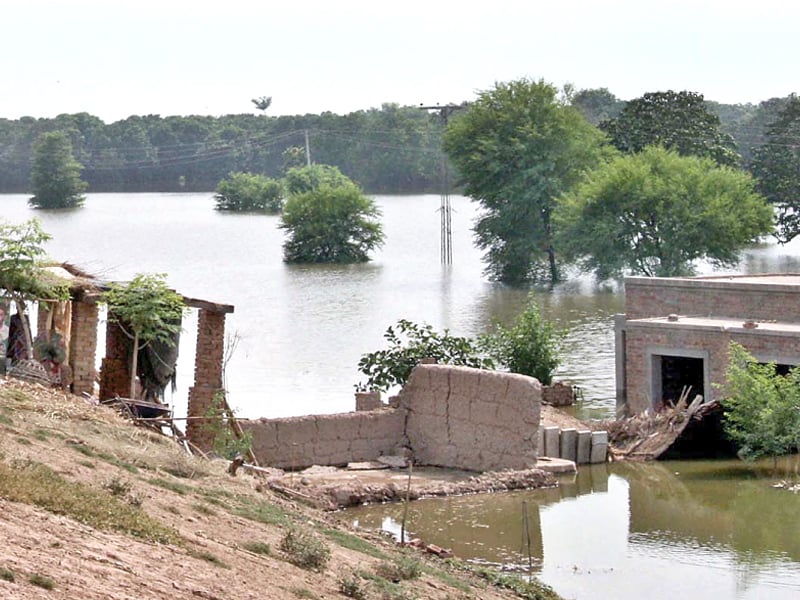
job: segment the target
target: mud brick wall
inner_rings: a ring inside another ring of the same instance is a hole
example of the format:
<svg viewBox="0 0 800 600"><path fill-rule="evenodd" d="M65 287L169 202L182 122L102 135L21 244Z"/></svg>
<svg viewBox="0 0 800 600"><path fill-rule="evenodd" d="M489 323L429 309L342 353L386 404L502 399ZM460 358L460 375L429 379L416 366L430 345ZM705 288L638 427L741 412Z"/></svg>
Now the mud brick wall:
<svg viewBox="0 0 800 600"><path fill-rule="evenodd" d="M95 365L97 345L98 307L96 303L90 302L74 301L72 307L71 333L69 357L73 376L72 392L77 395L84 393L93 394L97 374Z"/></svg>
<svg viewBox="0 0 800 600"><path fill-rule="evenodd" d="M262 464L287 469L307 467L311 465L345 465L349 462L373 460L382 455L396 454L398 447L404 444L403 428L404 412L393 409L275 419L263 419L240 422L244 431L253 433L253 452Z"/></svg>
<svg viewBox="0 0 800 600"><path fill-rule="evenodd" d="M222 372L225 337L225 313L202 309L198 313L197 337L194 381L194 385L189 389L188 408L188 416L194 418L187 423L187 437L197 446L203 450L212 449L214 433L203 420L198 418L206 416L211 408L215 395L222 390Z"/></svg>
<svg viewBox="0 0 800 600"><path fill-rule="evenodd" d="M540 419L541 385L536 379L516 374L441 365L418 365L399 395L399 407L408 411L406 434L416 460L422 464L479 471L506 469L522 469L534 466L537 459L537 433Z"/></svg>
<svg viewBox="0 0 800 600"><path fill-rule="evenodd" d="M128 354L131 341L116 322L108 320L106 328L106 339L105 356L101 362L100 385L99 399L106 400L118 396L124 398L130 396L130 358Z"/></svg>
<svg viewBox="0 0 800 600"><path fill-rule="evenodd" d="M630 277L625 279L625 307L627 319L634 319L672 315L730 317L757 320L772 320L793 322L798 320L798 300L800 289L795 285L772 284L768 286L750 282L738 282L729 278L685 279Z"/></svg>

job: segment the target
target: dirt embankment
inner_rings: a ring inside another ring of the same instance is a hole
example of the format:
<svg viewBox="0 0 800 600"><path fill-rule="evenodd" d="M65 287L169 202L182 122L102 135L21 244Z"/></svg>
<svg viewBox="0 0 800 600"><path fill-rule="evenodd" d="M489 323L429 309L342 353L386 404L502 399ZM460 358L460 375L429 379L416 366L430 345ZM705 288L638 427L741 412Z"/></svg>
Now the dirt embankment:
<svg viewBox="0 0 800 600"><path fill-rule="evenodd" d="M132 425L107 408L89 405L83 399L0 378L0 598L16 600L43 599L121 600L160 599L210 600L324 598L359 597L371 599L394 598L497 600L519 596L447 561L431 559L417 551L410 555L379 535L349 530L337 517L273 493L262 478L240 472L235 478L226 473L227 462L205 460L189 456L169 438ZM298 566L304 550L316 550L315 558L328 558L314 569ZM552 592L538 587L539 598L557 598ZM304 543L288 544L289 532Z"/></svg>

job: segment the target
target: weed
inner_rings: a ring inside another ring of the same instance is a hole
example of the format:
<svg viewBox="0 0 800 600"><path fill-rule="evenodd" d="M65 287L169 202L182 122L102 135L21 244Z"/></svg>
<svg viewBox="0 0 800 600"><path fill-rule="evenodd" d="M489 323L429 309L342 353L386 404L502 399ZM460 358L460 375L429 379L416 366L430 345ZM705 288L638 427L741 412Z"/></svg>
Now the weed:
<svg viewBox="0 0 800 600"><path fill-rule="evenodd" d="M237 506L231 508L230 513L255 521L273 525L287 525L289 522L289 514L277 505L262 501L252 501L249 499L237 498L241 503Z"/></svg>
<svg viewBox="0 0 800 600"><path fill-rule="evenodd" d="M13 420L5 414L4 413L0 413L0 424L8 425L9 426L13 425Z"/></svg>
<svg viewBox="0 0 800 600"><path fill-rule="evenodd" d="M479 576L485 579L494 586L511 590L519 597L525 600L557 600L561 597L548 586L535 580L526 581L518 576L504 574L488 568L472 569Z"/></svg>
<svg viewBox="0 0 800 600"><path fill-rule="evenodd" d="M341 547L360 552L366 555L376 558L386 559L388 556L373 544L357 536L338 529L324 529L323 532L327 537Z"/></svg>
<svg viewBox="0 0 800 600"><path fill-rule="evenodd" d="M295 587L290 590L293 595L298 598L312 600L317 600L318 596L312 591L307 588L299 588Z"/></svg>
<svg viewBox="0 0 800 600"><path fill-rule="evenodd" d="M268 543L260 542L250 542L245 544L244 543L244 548L249 551L258 554L266 555L267 556L271 555L271 547Z"/></svg>
<svg viewBox="0 0 800 600"><path fill-rule="evenodd" d="M29 576L28 581L32 584L41 588L49 590L53 589L54 583L51 579L45 576L36 573Z"/></svg>
<svg viewBox="0 0 800 600"><path fill-rule="evenodd" d="M107 490L111 495L119 497L124 496L130 492L132 485L129 481L115 477L103 484L103 488Z"/></svg>
<svg viewBox="0 0 800 600"><path fill-rule="evenodd" d="M16 440L20 445L24 445L28 446L32 445L32 442L26 438L22 437L20 437L16 438Z"/></svg>
<svg viewBox="0 0 800 600"><path fill-rule="evenodd" d="M196 503L191 506L197 512L204 515L211 516L216 515L216 511L204 504Z"/></svg>
<svg viewBox="0 0 800 600"><path fill-rule="evenodd" d="M178 508L173 505L167 505L163 507L166 511L176 515L180 515L181 514Z"/></svg>
<svg viewBox="0 0 800 600"><path fill-rule="evenodd" d="M15 576L14 572L4 567L0 567L0 579L9 582L15 582Z"/></svg>
<svg viewBox="0 0 800 600"><path fill-rule="evenodd" d="M376 567L376 573L381 577L385 579L396 583L400 581L419 578L422 573L422 566L419 560L408 555L404 554L392 562L381 562Z"/></svg>
<svg viewBox="0 0 800 600"><path fill-rule="evenodd" d="M324 571L330 558L330 550L326 544L314 534L305 530L289 529L284 535L280 543L280 549L292 564L308 570Z"/></svg>
<svg viewBox="0 0 800 600"><path fill-rule="evenodd" d="M226 563L219 558L212 554L206 551L199 552L193 550L189 550L188 552L190 556L204 560L219 567L227 569L230 568Z"/></svg>
<svg viewBox="0 0 800 600"><path fill-rule="evenodd" d="M338 589L341 594L349 598L353 598L357 600L366 600L368 596L368 591L358 573L354 571L346 571L341 573L338 579Z"/></svg>
<svg viewBox="0 0 800 600"><path fill-rule="evenodd" d="M73 440L68 440L66 443L76 451L88 457L96 457L97 453L93 449L87 445L81 442Z"/></svg>
<svg viewBox="0 0 800 600"><path fill-rule="evenodd" d="M95 469L97 467L96 466L93 462L89 461L83 461L81 460L76 462L81 465L91 469Z"/></svg>
<svg viewBox="0 0 800 600"><path fill-rule="evenodd" d="M46 441L50 438L50 433L46 430L40 428L35 430L34 430L33 434L34 438L40 441Z"/></svg>

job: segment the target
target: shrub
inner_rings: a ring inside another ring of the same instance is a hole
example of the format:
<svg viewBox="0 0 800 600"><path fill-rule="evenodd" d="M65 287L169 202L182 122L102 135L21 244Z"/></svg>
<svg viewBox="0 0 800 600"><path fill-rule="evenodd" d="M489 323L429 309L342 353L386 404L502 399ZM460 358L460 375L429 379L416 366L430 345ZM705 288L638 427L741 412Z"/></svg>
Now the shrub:
<svg viewBox="0 0 800 600"><path fill-rule="evenodd" d="M284 192L282 184L278 181L263 175L242 172L231 173L217 185L215 196L216 210L225 211L246 211L255 212L278 213L282 210Z"/></svg>
<svg viewBox="0 0 800 600"><path fill-rule="evenodd" d="M293 529L289 529L283 537L280 543L280 549L287 557L290 562L304 569L320 571L324 571L330 558L330 550L326 544L312 533L308 531Z"/></svg>

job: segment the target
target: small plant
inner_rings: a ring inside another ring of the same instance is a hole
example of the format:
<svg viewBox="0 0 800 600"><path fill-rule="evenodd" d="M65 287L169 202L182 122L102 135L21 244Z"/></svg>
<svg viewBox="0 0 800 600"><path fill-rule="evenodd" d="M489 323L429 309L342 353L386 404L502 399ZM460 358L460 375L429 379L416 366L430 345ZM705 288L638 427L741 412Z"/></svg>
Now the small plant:
<svg viewBox="0 0 800 600"><path fill-rule="evenodd" d="M53 589L55 583L49 578L39 574L35 573L29 576L28 581L32 584L41 588L49 590Z"/></svg>
<svg viewBox="0 0 800 600"><path fill-rule="evenodd" d="M269 557L272 553L271 547L268 543L262 542L256 542L250 542L245 544L244 548L249 551L257 554L261 554Z"/></svg>
<svg viewBox="0 0 800 600"><path fill-rule="evenodd" d="M15 576L14 572L4 567L0 567L0 579L9 582L15 582Z"/></svg>
<svg viewBox="0 0 800 600"><path fill-rule="evenodd" d="M376 567L376 573L381 577L395 583L401 581L415 579L420 577L422 573L422 565L418 560L408 555L403 555L392 562L381 562Z"/></svg>
<svg viewBox="0 0 800 600"><path fill-rule="evenodd" d="M330 558L330 549L322 540L309 531L294 529L289 529L284 535L280 543L280 549L292 564L305 569L319 571L324 571Z"/></svg>
<svg viewBox="0 0 800 600"><path fill-rule="evenodd" d="M115 477L103 484L103 488L113 495L119 497L124 496L130 492L132 485L129 481Z"/></svg>
<svg viewBox="0 0 800 600"><path fill-rule="evenodd" d="M238 455L246 456L250 451L252 444L252 431L240 435L234 430L233 413L227 407L224 391L219 391L215 395L209 408L204 415L208 420L204 422L203 429L213 435L212 449L219 456L231 461Z"/></svg>
<svg viewBox="0 0 800 600"><path fill-rule="evenodd" d="M190 550L189 555L206 561L219 567L226 569L230 568L226 563L216 556L206 551L198 551Z"/></svg>
<svg viewBox="0 0 800 600"><path fill-rule="evenodd" d="M204 504L197 503L192 505L192 508L197 512L204 515L211 516L215 515L217 513L212 509Z"/></svg>
<svg viewBox="0 0 800 600"><path fill-rule="evenodd" d="M293 595L298 598L312 600L317 600L319 597L312 591L307 588L294 587L290 590Z"/></svg>
<svg viewBox="0 0 800 600"><path fill-rule="evenodd" d="M337 583L339 591L344 596L358 600L366 600L368 596L368 591L359 575L353 571L345 571L339 575Z"/></svg>

